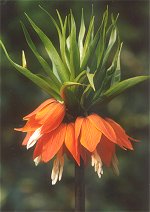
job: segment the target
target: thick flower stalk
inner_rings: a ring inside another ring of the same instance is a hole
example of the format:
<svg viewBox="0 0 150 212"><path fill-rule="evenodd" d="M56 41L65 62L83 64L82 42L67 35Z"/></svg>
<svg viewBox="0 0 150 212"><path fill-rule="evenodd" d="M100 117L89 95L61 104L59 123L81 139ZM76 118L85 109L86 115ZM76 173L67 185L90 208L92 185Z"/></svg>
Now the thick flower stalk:
<svg viewBox="0 0 150 212"><path fill-rule="evenodd" d="M80 30L78 34L76 29L76 25L72 11L63 21L58 11L57 12L59 24L54 19L44 8L40 7L50 19L53 23L58 33L60 48L58 52L50 39L36 24L26 13L27 19L40 39L43 44L51 62L52 66L46 61L38 51L25 25L21 23L27 43L37 59L43 70L43 74L38 75L34 74L29 70L24 51L22 54L22 65L18 65L10 58L2 41L0 43L10 63L21 73L31 80L46 92L50 97L31 113L23 118L26 122L25 126L17 130L27 133L23 143L28 149L34 146L33 160L37 166L40 162L46 163L54 158L51 176L52 184L55 184L58 180L60 181L62 177L64 162L64 153L79 166L83 160L84 166L90 162L99 178L103 175L103 166L113 167L114 171L118 174L118 160L116 154L116 145L125 150L133 150L131 141L137 141L131 138L119 124L110 118L106 118L99 115L103 106L109 103L109 101L129 88L147 79L147 76L139 76L121 81L120 57L122 45L120 41L116 24L118 17L111 16L111 24L109 25L108 9L104 12L102 20L96 32L94 30L94 24L95 16L91 15L89 26L86 28L84 21L84 15L82 10Z"/></svg>

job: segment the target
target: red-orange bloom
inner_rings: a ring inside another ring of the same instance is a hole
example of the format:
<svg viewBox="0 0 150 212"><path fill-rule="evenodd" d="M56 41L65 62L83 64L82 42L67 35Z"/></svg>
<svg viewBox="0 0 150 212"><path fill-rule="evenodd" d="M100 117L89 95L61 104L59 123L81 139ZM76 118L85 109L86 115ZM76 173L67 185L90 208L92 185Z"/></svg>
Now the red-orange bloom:
<svg viewBox="0 0 150 212"><path fill-rule="evenodd" d="M126 134L122 127L111 119L104 119L99 116L100 115L94 114L92 114L86 117L78 117L75 122L75 134L76 138L80 144L80 154L85 163L86 163L89 156L91 156L92 164L92 165L100 178L102 173L103 175L102 164L103 163L107 166L108 166L112 165L116 172L118 172L117 164L117 160L115 152L115 146L117 145L124 149L128 149L133 150L132 144L131 144L130 140L134 140Z"/></svg>
<svg viewBox="0 0 150 212"><path fill-rule="evenodd" d="M43 103L34 111L23 118L24 120L28 120L24 127L18 129L16 128L17 131L27 132L27 134L22 144L22 145L26 145L28 149L36 144L33 156L34 161L37 166L40 161L47 162L50 160L57 154L55 162L54 160L54 165L51 178L52 178L52 184L56 183L59 178L60 181L62 174L64 161L63 157L65 149L70 153L76 162L80 165L80 157L77 151L77 146L75 138L75 127L73 122L67 124L62 122L64 118L65 114L65 105L59 102L54 99L48 99Z"/></svg>
<svg viewBox="0 0 150 212"><path fill-rule="evenodd" d="M59 102L52 98L53 99L49 99L44 102L35 110L34 111L23 118L25 120L27 120L27 122L24 127L18 129L17 127L15 130L25 132L27 132L27 134L23 142L23 145L27 145L27 149L31 147L36 143L38 139L47 133L48 133L56 129L61 123L65 115L65 106L63 103Z"/></svg>
<svg viewBox="0 0 150 212"><path fill-rule="evenodd" d="M86 164L91 157L92 165L100 178L103 173L102 165L103 163L107 166L112 165L118 174L118 169L117 165L118 161L115 152L115 146L117 145L124 149L128 149L133 150L130 140L134 140L126 134L122 127L118 124L112 120L107 118L105 119L96 114L92 114L86 117L77 117L75 122L69 122L65 123L64 117L66 112L66 109L64 103L59 102L54 99L48 99L43 103L35 110L24 118L27 122L24 127L15 130L24 132L28 132L22 144L27 146L27 149L31 147L36 144L33 155L33 159L36 166L41 161L46 163L56 156L53 166L51 177L53 186L58 180L61 180L63 171L64 161L64 152L71 156L77 163L80 167L80 158L82 158L85 164Z"/></svg>
<svg viewBox="0 0 150 212"><path fill-rule="evenodd" d="M78 164L79 166L80 164L80 156L77 148L77 144L75 138L75 132L74 123L70 122L72 123L65 124L67 123L61 123L58 128L42 136L38 141L35 148L33 156L33 159L36 165L41 161L46 162L50 161L56 154L56 160L54 160L54 163L51 177L52 181L52 185L56 183L58 179L61 180L63 167L64 163L64 153L68 150L70 154Z"/></svg>

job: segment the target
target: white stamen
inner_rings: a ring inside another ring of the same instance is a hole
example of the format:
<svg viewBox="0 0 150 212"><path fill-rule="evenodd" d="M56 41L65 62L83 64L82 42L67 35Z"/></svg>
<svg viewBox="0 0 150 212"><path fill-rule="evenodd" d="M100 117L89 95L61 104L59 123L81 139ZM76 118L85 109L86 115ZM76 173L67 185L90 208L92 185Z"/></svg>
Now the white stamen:
<svg viewBox="0 0 150 212"><path fill-rule="evenodd" d="M55 185L58 180L60 181L62 177L64 162L64 157L62 156L60 157L58 157L54 160L53 167L51 175L52 185Z"/></svg>
<svg viewBox="0 0 150 212"><path fill-rule="evenodd" d="M40 163L41 159L41 156L39 156L34 159L35 165L36 166Z"/></svg>
<svg viewBox="0 0 150 212"><path fill-rule="evenodd" d="M59 182L62 178L63 168L63 166L60 167L59 176Z"/></svg>
<svg viewBox="0 0 150 212"><path fill-rule="evenodd" d="M95 163L95 160L92 154L91 159L91 163L92 167L93 167Z"/></svg>
<svg viewBox="0 0 150 212"><path fill-rule="evenodd" d="M60 161L60 165L59 178L59 182L61 180L63 171L64 162L64 158L62 157L61 157Z"/></svg>
<svg viewBox="0 0 150 212"><path fill-rule="evenodd" d="M28 141L27 145L27 149L31 148L33 145L34 147L34 145L37 141L42 135L40 134L41 130L41 127L37 129L31 136Z"/></svg>
<svg viewBox="0 0 150 212"><path fill-rule="evenodd" d="M58 160L54 160L53 167L51 175L51 179L53 180L54 179L56 174L58 171L58 167L59 165Z"/></svg>
<svg viewBox="0 0 150 212"><path fill-rule="evenodd" d="M59 103L64 104L64 101L57 100Z"/></svg>
<svg viewBox="0 0 150 212"><path fill-rule="evenodd" d="M102 163L101 159L96 150L95 150L91 156L91 165L95 167L94 168L95 172L97 172L99 178L101 178L102 173L103 175Z"/></svg>
<svg viewBox="0 0 150 212"><path fill-rule="evenodd" d="M52 181L52 185L55 185L58 179L58 174L56 174L54 179Z"/></svg>

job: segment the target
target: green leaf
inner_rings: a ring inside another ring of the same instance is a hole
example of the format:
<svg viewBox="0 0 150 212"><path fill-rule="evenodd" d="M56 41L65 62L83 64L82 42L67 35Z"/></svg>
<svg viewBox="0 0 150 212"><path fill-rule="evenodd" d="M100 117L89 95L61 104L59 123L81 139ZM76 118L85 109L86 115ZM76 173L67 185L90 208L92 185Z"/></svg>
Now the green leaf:
<svg viewBox="0 0 150 212"><path fill-rule="evenodd" d="M119 16L119 12L115 18L114 17L112 13L111 15L111 19L112 23L111 24L108 28L106 34L107 38L108 37L113 27L116 26L117 21Z"/></svg>
<svg viewBox="0 0 150 212"><path fill-rule="evenodd" d="M149 79L149 76L138 76L136 77L135 77L128 79L122 81L118 83L113 86L107 91L104 94L104 96L110 97L114 97L118 95L129 88L135 85L148 79Z"/></svg>
<svg viewBox="0 0 150 212"><path fill-rule="evenodd" d="M87 72L87 77L91 86L95 92L94 79L94 74L91 74Z"/></svg>
<svg viewBox="0 0 150 212"><path fill-rule="evenodd" d="M99 28L93 40L89 45L87 50L86 51L85 55L84 56L83 62L82 62L80 70L81 68L81 70L85 69L88 62L92 57L93 59L93 54L99 39L100 33L99 32Z"/></svg>
<svg viewBox="0 0 150 212"><path fill-rule="evenodd" d="M69 79L70 74L68 68L67 70L61 59L57 51L50 40L36 24L31 20L27 14L25 14L28 20L40 38L43 43L48 54L52 62L54 62L58 71L58 73L62 82L68 81Z"/></svg>
<svg viewBox="0 0 150 212"><path fill-rule="evenodd" d="M92 105L93 106L97 104L103 104L107 103L115 97L117 96L131 87L135 86L137 84L146 80L150 78L149 76L138 76L136 77L132 77L134 78L127 79L118 83L114 85L105 92L102 96L98 98L94 101L93 102L89 107L90 109Z"/></svg>
<svg viewBox="0 0 150 212"><path fill-rule="evenodd" d="M65 57L67 66L70 72L71 72L70 69L71 71L70 64L70 34L66 39L65 43L66 53Z"/></svg>
<svg viewBox="0 0 150 212"><path fill-rule="evenodd" d="M86 66L82 65L86 62L84 62L86 53L91 41L91 36L92 30L94 26L94 17L92 17L90 22L88 31L86 36L84 45L83 50L83 55L81 59L81 67L85 66L84 67Z"/></svg>
<svg viewBox="0 0 150 212"><path fill-rule="evenodd" d="M62 19L58 10L56 9L57 14L60 22L61 27L63 30L63 24Z"/></svg>
<svg viewBox="0 0 150 212"><path fill-rule="evenodd" d="M58 88L58 87L53 81L53 80L48 77L41 74L36 74L36 76L39 76L41 78L50 85L51 85L51 86L56 93L60 95L60 88Z"/></svg>
<svg viewBox="0 0 150 212"><path fill-rule="evenodd" d="M119 42L118 45L118 47L115 55L113 59L113 61L111 65L106 71L104 79L103 78L102 83L100 87L95 94L93 98L94 99L95 99L103 93L112 85L120 81L120 54L122 46L122 42L119 46Z"/></svg>
<svg viewBox="0 0 150 212"><path fill-rule="evenodd" d="M39 6L49 17L52 21L57 30L59 37L61 37L61 32L59 27L55 20L50 14L47 10L45 10L40 4Z"/></svg>
<svg viewBox="0 0 150 212"><path fill-rule="evenodd" d="M25 37L28 44L34 54L43 68L43 69L48 75L52 80L53 81L52 85L53 84L58 86L59 89L61 85L59 81L55 75L53 73L49 65L48 64L41 56L38 52L35 45L34 44L24 24L21 21L21 23Z"/></svg>
<svg viewBox="0 0 150 212"><path fill-rule="evenodd" d="M60 90L60 94L63 99L64 99L65 90L69 87L74 86L85 86L87 85L76 82L67 82L63 83L63 84Z"/></svg>
<svg viewBox="0 0 150 212"><path fill-rule="evenodd" d="M116 27L114 26L111 32L111 33L108 45L105 53L102 65L102 68L106 63L107 61L113 46L114 46L115 42L116 42L117 34Z"/></svg>
<svg viewBox="0 0 150 212"><path fill-rule="evenodd" d="M80 58L79 51L76 39L76 26L72 12L71 13L71 28L70 43L70 66L72 79L74 79L80 72Z"/></svg>
<svg viewBox="0 0 150 212"><path fill-rule="evenodd" d="M57 71L56 67L54 63L52 63L53 71L54 75L58 78L58 80L62 81L61 80L58 74L58 69ZM61 85L62 87L62 84Z"/></svg>
<svg viewBox="0 0 150 212"><path fill-rule="evenodd" d="M121 42L120 47L117 53L116 60L116 67L115 72L112 77L111 84L112 85L113 85L119 82L121 77L121 73L120 62L120 56L123 43L122 44Z"/></svg>
<svg viewBox="0 0 150 212"><path fill-rule="evenodd" d="M61 55L64 65L65 63L65 68L67 64L68 69L70 66L68 65L68 61L65 60L67 60L66 53L66 34L67 20L67 16L65 19L64 26L61 18L61 17L58 11L59 10L56 10L57 12L58 17L60 22L61 28L61 30L59 27L57 23L54 18L50 15L50 13L41 6L39 4L39 6L49 17L53 23L55 27L57 30L59 38L60 45L60 49Z"/></svg>
<svg viewBox="0 0 150 212"><path fill-rule="evenodd" d="M99 29L100 33L100 37L96 48L94 57L93 58L91 66L91 70L93 70L93 72L99 68L101 64L103 57L105 47L106 37L106 30L108 19L108 9L104 12L102 22Z"/></svg>
<svg viewBox="0 0 150 212"><path fill-rule="evenodd" d="M39 6L49 17L53 23L57 30L60 41L62 36L61 31L58 25L55 20L50 14L50 13L41 6L39 4Z"/></svg>
<svg viewBox="0 0 150 212"><path fill-rule="evenodd" d="M42 58L38 52L36 47L33 42L25 26L22 22L20 22L25 36L27 42L32 51L37 58L39 62L42 66L44 70L48 75L49 73L49 72L51 69L46 61Z"/></svg>
<svg viewBox="0 0 150 212"><path fill-rule="evenodd" d="M76 82L80 82L81 79L86 76L86 72L88 71L85 70L83 71L76 77L74 81Z"/></svg>
<svg viewBox="0 0 150 212"><path fill-rule="evenodd" d="M19 65L14 62L13 61L9 56L6 49L1 40L0 39L0 44L2 48L3 49L5 54L7 58L14 68L15 68L21 73L25 76L32 81L46 92L52 96L56 98L60 98L60 97L46 81L32 73L26 68L23 67Z"/></svg>
<svg viewBox="0 0 150 212"><path fill-rule="evenodd" d="M106 32L106 27L108 19L108 14L107 12L105 16L104 23L105 23L103 27L104 27L102 31L103 37L102 41L101 42L102 47L99 47L100 59L100 60L98 59L97 67L96 78L95 76L96 81L95 82L97 90L99 87L99 85L102 85L100 89L99 88L98 96L102 91L105 86L106 87L108 88L106 81L110 80L113 73L112 69L115 68L112 66L111 68L107 69L106 66L108 59L111 53L111 51L116 41L117 37L117 35L116 22L113 18L112 21L112 25ZM106 38L109 34L108 31L110 31L110 36L109 41L107 47L106 46ZM109 79L107 79L107 75L109 75ZM109 72L107 73L106 74L106 69ZM111 72L111 76L110 74Z"/></svg>
<svg viewBox="0 0 150 212"><path fill-rule="evenodd" d="M81 22L80 29L78 39L78 43L80 54L80 60L82 58L83 54L83 41L85 33L85 29L84 18L83 9L82 7L82 11Z"/></svg>
<svg viewBox="0 0 150 212"><path fill-rule="evenodd" d="M61 56L66 68L70 71L70 66L66 51L66 37L67 21L67 17L66 15L64 23L63 25L62 19L58 11L59 10L56 10L57 12L58 17L60 22L62 34L62 36L58 36L61 38L59 38L60 42L60 48Z"/></svg>

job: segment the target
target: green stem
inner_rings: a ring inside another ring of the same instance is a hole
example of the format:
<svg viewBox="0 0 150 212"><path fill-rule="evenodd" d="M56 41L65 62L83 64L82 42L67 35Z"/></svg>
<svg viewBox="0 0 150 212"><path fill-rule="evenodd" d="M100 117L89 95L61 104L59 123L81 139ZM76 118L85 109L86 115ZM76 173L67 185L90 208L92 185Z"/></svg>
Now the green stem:
<svg viewBox="0 0 150 212"><path fill-rule="evenodd" d="M82 159L81 158L81 163L79 167L76 163L75 166L75 212L85 212L85 186L84 171L84 163Z"/></svg>

